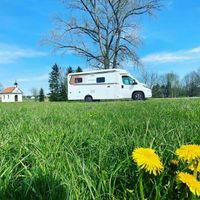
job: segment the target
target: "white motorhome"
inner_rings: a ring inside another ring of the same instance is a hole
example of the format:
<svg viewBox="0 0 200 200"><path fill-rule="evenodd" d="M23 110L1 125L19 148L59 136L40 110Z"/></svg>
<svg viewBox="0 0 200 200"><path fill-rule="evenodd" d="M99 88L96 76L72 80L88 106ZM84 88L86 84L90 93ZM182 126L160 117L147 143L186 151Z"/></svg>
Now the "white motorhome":
<svg viewBox="0 0 200 200"><path fill-rule="evenodd" d="M151 89L146 86L148 85L141 83L132 76L127 71L119 69L111 69L107 70L102 70L86 72L74 73L70 73L68 76L68 100L83 100L87 101L100 100L125 99L141 100L152 97L152 93Z"/></svg>

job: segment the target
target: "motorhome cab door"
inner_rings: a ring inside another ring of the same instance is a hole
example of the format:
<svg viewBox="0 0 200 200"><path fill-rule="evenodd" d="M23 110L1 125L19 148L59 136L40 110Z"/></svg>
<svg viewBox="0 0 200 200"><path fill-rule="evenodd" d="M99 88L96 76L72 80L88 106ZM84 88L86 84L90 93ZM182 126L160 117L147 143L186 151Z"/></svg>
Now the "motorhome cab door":
<svg viewBox="0 0 200 200"><path fill-rule="evenodd" d="M127 75L122 75L121 78L121 92L122 98L127 98L125 99L130 98L128 99L132 98L132 94L134 89L134 87L136 83L134 79Z"/></svg>

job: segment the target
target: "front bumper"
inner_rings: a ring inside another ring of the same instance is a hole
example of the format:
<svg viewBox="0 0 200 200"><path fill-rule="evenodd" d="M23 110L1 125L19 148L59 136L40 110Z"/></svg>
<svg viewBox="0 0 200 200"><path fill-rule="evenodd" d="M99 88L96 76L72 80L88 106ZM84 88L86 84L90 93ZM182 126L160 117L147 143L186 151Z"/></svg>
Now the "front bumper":
<svg viewBox="0 0 200 200"><path fill-rule="evenodd" d="M152 90L151 89L147 89L145 92L145 98L151 98L152 96Z"/></svg>

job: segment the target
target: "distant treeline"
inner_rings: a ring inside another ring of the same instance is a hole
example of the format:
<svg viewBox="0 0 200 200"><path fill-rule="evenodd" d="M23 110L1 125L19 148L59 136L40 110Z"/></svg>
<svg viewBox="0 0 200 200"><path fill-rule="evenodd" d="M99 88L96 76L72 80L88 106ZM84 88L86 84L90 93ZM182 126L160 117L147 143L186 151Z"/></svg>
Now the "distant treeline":
<svg viewBox="0 0 200 200"><path fill-rule="evenodd" d="M168 73L163 75L159 75L155 73L148 73L143 71L141 76L142 76L141 80L152 88L153 97L162 98L184 97L200 97L200 67L198 70L190 72L181 79L180 79L178 75L174 73Z"/></svg>

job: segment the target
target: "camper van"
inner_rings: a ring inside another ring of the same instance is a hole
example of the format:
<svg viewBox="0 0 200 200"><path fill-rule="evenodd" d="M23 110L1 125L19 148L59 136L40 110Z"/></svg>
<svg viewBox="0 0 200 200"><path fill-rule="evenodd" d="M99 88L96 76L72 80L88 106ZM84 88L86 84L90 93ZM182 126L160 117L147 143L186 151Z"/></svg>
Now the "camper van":
<svg viewBox="0 0 200 200"><path fill-rule="evenodd" d="M124 99L143 100L152 97L152 93L151 89L146 86L148 85L141 83L137 80L130 74L127 71L119 69L111 69L107 70L102 70L86 72L74 73L70 73L68 76L68 100L84 100L88 102L95 100L105 100Z"/></svg>

